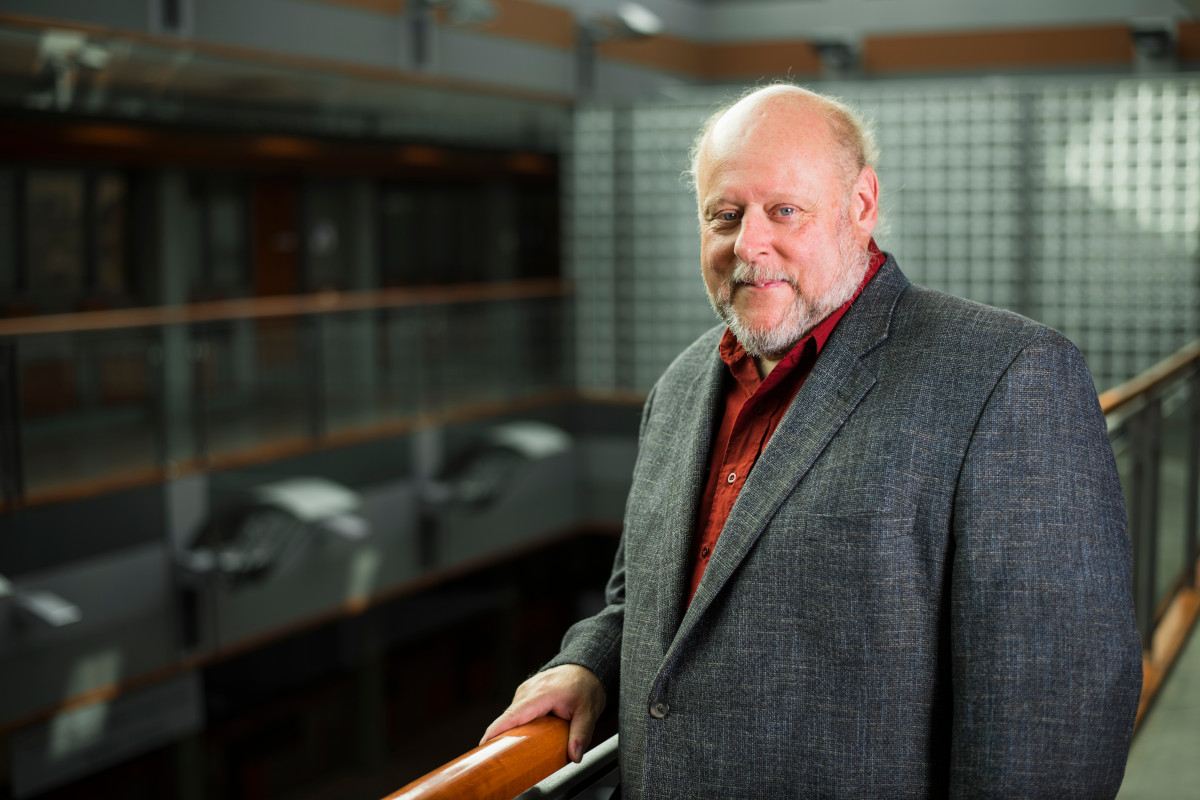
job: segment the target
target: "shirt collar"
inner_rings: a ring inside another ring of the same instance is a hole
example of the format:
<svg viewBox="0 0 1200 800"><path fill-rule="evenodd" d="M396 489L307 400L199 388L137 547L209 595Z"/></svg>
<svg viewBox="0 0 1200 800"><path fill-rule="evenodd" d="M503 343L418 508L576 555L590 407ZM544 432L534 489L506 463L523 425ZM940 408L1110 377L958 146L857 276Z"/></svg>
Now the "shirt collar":
<svg viewBox="0 0 1200 800"><path fill-rule="evenodd" d="M765 391L790 377L801 363L808 365L800 372L806 372L821 351L839 322L881 267L886 260L886 254L882 252L872 237L868 245L870 260L867 270L853 296L814 327L811 331L798 341L765 379L759 377L757 365L727 327L719 344L719 354L735 379L750 393L760 390Z"/></svg>

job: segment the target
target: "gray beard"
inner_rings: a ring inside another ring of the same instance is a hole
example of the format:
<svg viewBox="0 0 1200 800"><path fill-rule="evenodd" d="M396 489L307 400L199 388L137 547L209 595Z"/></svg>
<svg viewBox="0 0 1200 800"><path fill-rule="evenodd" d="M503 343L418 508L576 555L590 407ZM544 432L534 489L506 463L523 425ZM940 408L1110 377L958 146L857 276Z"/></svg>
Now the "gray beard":
<svg viewBox="0 0 1200 800"><path fill-rule="evenodd" d="M836 281L823 296L810 303L803 297L794 281L787 276L773 275L743 262L738 263L730 279L721 287L718 297L709 296L710 304L748 354L756 358L779 359L823 320L852 297L865 276L870 260L869 250L856 251L851 248L840 248L839 258L842 266ZM766 330L750 328L738 315L733 307L732 296L736 284L767 280L784 280L793 290L793 300L782 323Z"/></svg>

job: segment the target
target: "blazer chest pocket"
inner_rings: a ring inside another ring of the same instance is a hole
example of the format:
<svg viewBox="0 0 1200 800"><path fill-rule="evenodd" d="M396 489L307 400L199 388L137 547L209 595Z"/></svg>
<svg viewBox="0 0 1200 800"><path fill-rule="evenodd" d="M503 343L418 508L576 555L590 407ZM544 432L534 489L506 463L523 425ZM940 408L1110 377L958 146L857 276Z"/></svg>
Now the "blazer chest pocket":
<svg viewBox="0 0 1200 800"><path fill-rule="evenodd" d="M915 517L890 514L845 514L779 513L772 526L771 547L777 551L768 557L790 565L797 575L817 576L847 587L859 587L881 581L890 583L901 573L911 570L914 563L925 561L925 545L916 534Z"/></svg>
<svg viewBox="0 0 1200 800"><path fill-rule="evenodd" d="M788 564L800 574L816 573L861 578L894 569L904 562L919 558L922 547L915 534L915 517L890 514L824 514L793 511L785 507L774 518L762 543L768 543L763 556L782 564Z"/></svg>
<svg viewBox="0 0 1200 800"><path fill-rule="evenodd" d="M828 609L828 615L817 614L818 619L848 613L868 626L903 609L912 609L927 592L930 577L928 545L916 531L914 518L910 516L859 514L852 515L782 514L776 517L768 538L772 545L763 554L763 564L773 563L781 578L799 589L791 596L797 604L796 616L803 619L813 609ZM896 618L894 624L904 624L904 619Z"/></svg>
<svg viewBox="0 0 1200 800"><path fill-rule="evenodd" d="M853 488L816 495L797 493L786 499L780 506L770 524L771 529L786 531L789 537L816 538L825 541L866 544L878 541L913 535L916 524L916 512L904 498L892 494Z"/></svg>
<svg viewBox="0 0 1200 800"><path fill-rule="evenodd" d="M912 537L915 521L912 516L889 514L832 514L806 513L797 515L797 519L789 527L806 538L815 538L832 543L843 542L847 545L869 545L874 542L882 542L903 537Z"/></svg>

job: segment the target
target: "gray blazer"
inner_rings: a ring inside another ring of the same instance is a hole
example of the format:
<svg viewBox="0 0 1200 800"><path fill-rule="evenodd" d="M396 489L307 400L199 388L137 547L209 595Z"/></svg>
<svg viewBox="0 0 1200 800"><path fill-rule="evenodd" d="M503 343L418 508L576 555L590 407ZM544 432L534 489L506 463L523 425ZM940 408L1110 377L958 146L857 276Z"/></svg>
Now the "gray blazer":
<svg viewBox="0 0 1200 800"><path fill-rule="evenodd" d="M1059 334L1026 318L911 285L890 257L841 322L742 488L692 604L684 609L689 550L725 369L716 352L721 328L706 333L669 366L644 405L639 452L605 610L571 627L553 664L578 663L593 669L619 703L621 771L626 798L1112 797L1121 783L1141 680L1140 648L1132 612L1130 556L1121 488L1092 380L1078 351Z"/></svg>

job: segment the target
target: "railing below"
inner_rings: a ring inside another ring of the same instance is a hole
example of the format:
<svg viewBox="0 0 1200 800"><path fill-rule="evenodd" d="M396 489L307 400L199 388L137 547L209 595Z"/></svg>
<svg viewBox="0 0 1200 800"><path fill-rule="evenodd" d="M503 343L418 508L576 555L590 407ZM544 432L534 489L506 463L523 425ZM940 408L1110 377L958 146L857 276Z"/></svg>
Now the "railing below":
<svg viewBox="0 0 1200 800"><path fill-rule="evenodd" d="M1106 416L1128 506L1129 525L1134 551L1134 592L1137 621L1143 644L1143 690L1138 712L1139 725L1200 613L1200 598L1197 594L1200 497L1200 341L1195 341L1128 381L1100 394L1100 405Z"/></svg>
<svg viewBox="0 0 1200 800"><path fill-rule="evenodd" d="M515 800L581 800L585 797L589 800L609 800L619 783L618 745L619 737L614 735L587 752L580 763L567 765L518 796Z"/></svg>
<svg viewBox="0 0 1200 800"><path fill-rule="evenodd" d="M567 391L569 370L561 343L570 286L558 280L521 280L486 284L466 284L268 297L0 320L0 511L81 498L162 481L188 473L255 463L389 435L438 422L436 417L482 407L503 409Z"/></svg>

